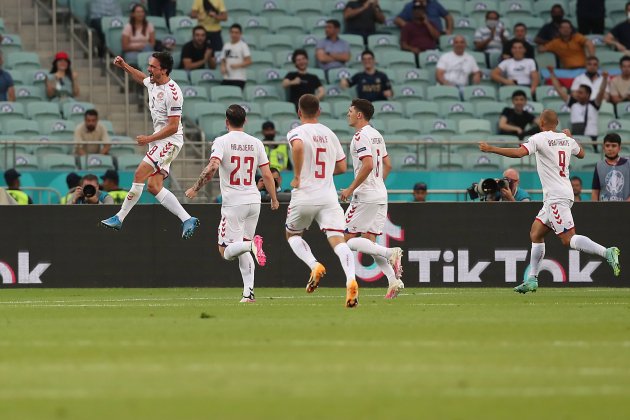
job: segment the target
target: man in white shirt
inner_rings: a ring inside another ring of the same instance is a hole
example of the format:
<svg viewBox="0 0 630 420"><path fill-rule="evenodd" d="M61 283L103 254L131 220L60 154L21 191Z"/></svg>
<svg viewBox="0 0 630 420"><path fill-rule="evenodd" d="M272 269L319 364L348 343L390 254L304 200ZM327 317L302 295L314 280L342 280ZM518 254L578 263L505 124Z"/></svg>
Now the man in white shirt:
<svg viewBox="0 0 630 420"><path fill-rule="evenodd" d="M244 286L241 303L255 303L254 290L254 267L252 255L260 266L266 265L266 256L262 248L263 238L255 233L260 212L261 196L254 180L256 170L260 168L265 186L271 197L271 209L276 210L279 206L273 176L269 168L269 161L266 155L264 146L260 140L247 134L243 130L246 118L246 111L240 105L230 105L226 111L226 125L229 133L215 139L212 145L212 150L209 164L204 169L193 186L186 191L186 197L194 199L201 187L210 181L218 169L220 180L220 186L222 198L221 219L218 230L218 245L221 256L226 260L238 259Z"/></svg>
<svg viewBox="0 0 630 420"><path fill-rule="evenodd" d="M292 188L291 199L287 212L286 227L286 237L293 252L312 270L306 289L307 293L314 292L326 271L324 266L314 257L309 246L302 236L315 220L326 235L329 243L339 258L346 277L346 307L351 308L358 306L358 284L355 278L354 256L344 239L344 214L339 202L333 179L333 175L345 172L347 168L346 157L337 136L327 127L319 123L320 106L317 97L311 94L305 94L298 101L298 115L302 124L289 132L286 137L290 145L294 167L294 177L291 183Z"/></svg>
<svg viewBox="0 0 630 420"><path fill-rule="evenodd" d="M183 103L183 95L177 83L170 79L169 75L173 68L173 57L167 52L156 52L149 58L148 67L148 78L143 72L130 66L119 55L115 58L113 63L131 75L136 82L144 85L148 89L149 102L154 128L153 135L140 135L136 137L138 145L148 145L149 150L135 172L133 182L126 199L117 214L107 219L101 221L101 225L116 230L121 230L124 219L140 198L145 184L148 179L148 190L161 204L182 221L183 227L182 238L189 239L199 225L199 219L190 216L170 191L163 187L164 180L169 176L170 166L182 147L184 140L181 119Z"/></svg>
<svg viewBox="0 0 630 420"><path fill-rule="evenodd" d="M482 141L479 145L481 151L513 158L521 158L535 153L538 173L543 189L543 206L534 220L530 232L532 244L530 258L530 268L529 277L520 285L513 289L520 293L535 292L538 287L537 277L545 252L544 236L553 230L564 245L573 249L605 258L613 270L615 277L620 274L619 256L621 251L615 247L606 248L587 237L575 234L575 226L571 212L574 196L569 171L571 155L581 159L585 156L584 149L570 136L570 132L557 133L558 118L556 111L545 109L540 116L541 133L531 136L527 142L517 148L503 148L491 146Z"/></svg>
<svg viewBox="0 0 630 420"><path fill-rule="evenodd" d="M481 72L473 56L465 52L466 46L466 41L463 36L459 35L453 38L453 51L441 55L436 66L436 80L440 85L459 86L465 86L469 84L469 80L472 75L472 84L479 84L481 80Z"/></svg>
<svg viewBox="0 0 630 420"><path fill-rule="evenodd" d="M599 73L599 59L594 56L587 57L585 73L581 74L574 78L570 89L572 94L579 89L580 85L588 85L591 89L591 93L590 100L596 100L603 78Z"/></svg>
<svg viewBox="0 0 630 420"><path fill-rule="evenodd" d="M526 49L522 41L517 40L513 42L511 53L512 53L512 58L504 60L492 71L491 76L492 80L502 85L510 85L529 86L532 98L535 96L535 91L539 84L540 80L535 61L529 58L525 58Z"/></svg>
<svg viewBox="0 0 630 420"><path fill-rule="evenodd" d="M221 59L220 70L224 77L222 85L232 85L237 86L243 89L247 79L246 67L250 66L252 63L250 50L247 44L241 39L242 35L242 27L238 24L233 24L230 28L230 42L224 45L221 54Z"/></svg>
<svg viewBox="0 0 630 420"><path fill-rule="evenodd" d="M375 243L376 237L382 234L387 217L387 208L388 196L384 181L391 170L391 162L388 156L383 136L368 123L375 112L372 103L363 99L353 99L347 115L349 125L356 130L350 146L355 178L351 184L341 192L340 197L342 201L352 200L346 212L346 233L345 238L349 247L354 251L372 255L375 261L387 278L389 284L386 299L395 299L404 285L400 278L402 274L402 249L384 247Z"/></svg>

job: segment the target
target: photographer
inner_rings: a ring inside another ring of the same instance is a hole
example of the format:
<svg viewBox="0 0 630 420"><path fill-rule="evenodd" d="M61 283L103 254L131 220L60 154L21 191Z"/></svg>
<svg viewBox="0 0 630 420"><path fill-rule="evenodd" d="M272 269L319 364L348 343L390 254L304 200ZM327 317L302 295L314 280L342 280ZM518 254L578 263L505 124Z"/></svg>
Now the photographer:
<svg viewBox="0 0 630 420"><path fill-rule="evenodd" d="M497 201L510 201L512 202L531 201L531 199L527 192L519 188L520 179L519 172L515 169L509 168L504 171L503 175L503 179L507 181L508 185L506 186L508 187L500 188Z"/></svg>
<svg viewBox="0 0 630 420"><path fill-rule="evenodd" d="M471 200L479 198L482 201L507 201L511 202L524 201L531 201L527 192L519 188L520 179L518 171L512 168L505 170L501 179L495 179L489 178L482 180L478 183L474 183L467 191Z"/></svg>
<svg viewBox="0 0 630 420"><path fill-rule="evenodd" d="M106 193L107 192L100 191L100 188L97 175L87 174L81 180L80 184L73 193L72 199L68 201L68 204L114 204L113 197Z"/></svg>

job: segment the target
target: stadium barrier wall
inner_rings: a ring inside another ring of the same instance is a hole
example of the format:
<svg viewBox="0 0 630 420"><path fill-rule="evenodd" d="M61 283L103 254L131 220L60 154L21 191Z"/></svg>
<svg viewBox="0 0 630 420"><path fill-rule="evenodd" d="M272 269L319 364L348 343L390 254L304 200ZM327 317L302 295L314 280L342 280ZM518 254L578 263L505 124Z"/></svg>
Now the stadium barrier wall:
<svg viewBox="0 0 630 420"><path fill-rule="evenodd" d="M138 205L128 216L122 231L116 232L99 228L99 221L111 215L118 208L113 206L0 206L0 288L39 287L240 287L242 283L237 262L221 260L216 247L216 231L220 218L220 205L187 205L188 212L200 218L201 226L191 240L182 241L180 221L160 205ZM477 203L397 203L389 205L389 218L384 234L378 239L382 244L402 247L405 252L403 262L405 284L414 287L454 287L471 286L510 287L521 281L527 273L530 244L529 229L542 203ZM256 286L261 287L304 287L310 271L292 252L284 238L285 205L273 213L264 203L257 231L264 236L268 265L256 269ZM546 257L540 277L541 286L628 286L622 277L614 278L605 260L565 248L550 234L547 239ZM616 245L622 249L622 268L629 267L627 255L630 250L630 224L626 220L629 207L627 203L576 203L573 208L577 231L606 246ZM323 279L322 286L344 287L344 278L338 260L321 233L313 228L305 234L316 257L327 267L328 273ZM370 257L358 256L357 274L363 286L386 286L386 281Z"/></svg>

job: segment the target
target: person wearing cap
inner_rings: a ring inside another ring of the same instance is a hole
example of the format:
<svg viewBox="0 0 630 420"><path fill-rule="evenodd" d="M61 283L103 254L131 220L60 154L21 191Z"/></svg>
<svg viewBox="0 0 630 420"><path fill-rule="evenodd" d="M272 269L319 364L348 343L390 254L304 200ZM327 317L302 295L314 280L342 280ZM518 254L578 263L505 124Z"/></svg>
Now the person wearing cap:
<svg viewBox="0 0 630 420"><path fill-rule="evenodd" d="M74 132L74 142L75 140L74 154L78 156L89 154L108 154L111 146L111 140L104 125L99 122L98 117L98 112L93 109L88 109L84 115L84 122L77 125ZM91 144L86 144L87 141Z"/></svg>
<svg viewBox="0 0 630 420"><path fill-rule="evenodd" d="M67 53L63 51L56 53L47 82L46 89L48 98L53 101L62 101L71 98L75 98L79 96L80 91L79 89L78 74L71 69L71 62Z"/></svg>
<svg viewBox="0 0 630 420"><path fill-rule="evenodd" d="M86 174L81 178L80 185L75 190L71 200L66 203L72 205L93 204L114 204L114 199L107 192L99 190L100 188L97 175L92 174Z"/></svg>
<svg viewBox="0 0 630 420"><path fill-rule="evenodd" d="M81 178L76 172L72 172L67 175L66 180L68 191L65 196L61 197L60 202L63 205L67 204L69 200L71 200L74 193L76 189L80 184Z"/></svg>
<svg viewBox="0 0 630 420"><path fill-rule="evenodd" d="M128 192L119 187L119 176L116 170L109 169L101 176L102 182L102 189L110 195L113 199L115 204L122 204L127 196Z"/></svg>
<svg viewBox="0 0 630 420"><path fill-rule="evenodd" d="M24 205L33 204L32 198L24 192L20 190L20 177L21 175L16 169L12 168L4 172L4 178L7 185L6 192L20 205Z"/></svg>
<svg viewBox="0 0 630 420"><path fill-rule="evenodd" d="M192 34L192 40L183 45L181 56L181 61L179 67L188 71L203 68L206 66L211 69L216 69L216 61L213 49L211 44L207 37L206 31L204 27L200 25L193 27Z"/></svg>
<svg viewBox="0 0 630 420"><path fill-rule="evenodd" d="M413 201L416 202L426 202L427 194L428 196L428 191L427 184L423 182L419 182L414 185L413 190Z"/></svg>
<svg viewBox="0 0 630 420"><path fill-rule="evenodd" d="M291 163L289 159L289 148L288 144L281 143L279 144L269 144L265 143L265 150L270 162L270 167L275 168L280 171L292 169ZM262 124L263 142L275 142L276 131L274 123L270 121L267 121Z"/></svg>

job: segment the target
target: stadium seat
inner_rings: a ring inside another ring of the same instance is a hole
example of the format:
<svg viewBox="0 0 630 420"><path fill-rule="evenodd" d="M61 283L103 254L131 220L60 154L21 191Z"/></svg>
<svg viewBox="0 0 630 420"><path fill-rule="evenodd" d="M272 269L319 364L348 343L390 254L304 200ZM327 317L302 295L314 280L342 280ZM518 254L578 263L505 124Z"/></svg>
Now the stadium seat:
<svg viewBox="0 0 630 420"><path fill-rule="evenodd" d="M464 4L467 0L441 0L440 3L454 18L458 17L463 16L464 10Z"/></svg>
<svg viewBox="0 0 630 420"><path fill-rule="evenodd" d="M439 49L443 52L448 52L452 50L453 41L456 36L464 36L467 44L471 49L466 52L470 53L474 52L471 47L473 44L472 42L473 38L472 36L462 35L460 32L459 34L445 35L440 36L439 41ZM476 21L470 17L471 23ZM485 68L485 62L483 66ZM473 33L474 35L474 30Z"/></svg>
<svg viewBox="0 0 630 420"><path fill-rule="evenodd" d="M365 49L365 48L362 35L346 34L341 34L340 37L341 38L350 44L351 47L358 47L363 50Z"/></svg>
<svg viewBox="0 0 630 420"><path fill-rule="evenodd" d="M255 137L260 138L262 137L262 124L267 120L259 118L250 118L246 120L244 127L245 132ZM281 139L282 135L280 133L279 138Z"/></svg>
<svg viewBox="0 0 630 420"><path fill-rule="evenodd" d="M294 48L294 44L293 37L289 35L283 34L267 34L259 36L259 45L260 49L271 53L275 53L283 50L290 49Z"/></svg>
<svg viewBox="0 0 630 420"><path fill-rule="evenodd" d="M32 70L24 72L22 81L23 80L25 84L36 86L41 86L42 89L45 89L46 83L49 75L49 71L45 69L39 69L35 70Z"/></svg>
<svg viewBox="0 0 630 420"><path fill-rule="evenodd" d="M156 40L163 40L165 37L170 35L169 29L163 16L155 16L147 15L146 17L148 22L154 26ZM192 38L190 30L189 32L189 38Z"/></svg>
<svg viewBox="0 0 630 420"><path fill-rule="evenodd" d="M99 119L99 121L104 127L109 135L113 135L115 134L115 130L114 129L113 124L111 121L104 119Z"/></svg>
<svg viewBox="0 0 630 420"><path fill-rule="evenodd" d="M419 170L426 169L426 162L420 162L418 156L415 152L411 152L402 150L398 150L394 149L394 150L389 151L388 156L389 155L392 165L393 170L409 171L410 170L415 171Z"/></svg>
<svg viewBox="0 0 630 420"><path fill-rule="evenodd" d="M536 88L536 98L538 102L543 102L548 99L552 99L556 100L560 98L555 88L551 85L544 85Z"/></svg>
<svg viewBox="0 0 630 420"><path fill-rule="evenodd" d="M284 71L277 68L267 68L265 69L259 70L257 74L256 83L260 84L273 85L278 86L282 82L284 75Z"/></svg>
<svg viewBox="0 0 630 420"><path fill-rule="evenodd" d="M343 79L350 79L358 70L342 67L340 68L336 68L328 70L328 80L330 84L335 84L339 83Z"/></svg>
<svg viewBox="0 0 630 420"><path fill-rule="evenodd" d="M335 117L333 113L333 108L331 104L323 101L321 102L320 103L320 117L328 119L332 118L336 118Z"/></svg>
<svg viewBox="0 0 630 420"><path fill-rule="evenodd" d="M213 141L215 138L227 133L227 129L225 125L225 120L218 120L207 119L200 121L200 129L204 132L207 141Z"/></svg>
<svg viewBox="0 0 630 420"><path fill-rule="evenodd" d="M468 40L473 39L476 29L479 25L478 24L477 19L471 17L457 16L458 17L453 16L454 22L453 35L461 35L465 36ZM450 40L445 46L440 38L440 46L443 51L449 51L452 44ZM459 13L462 14L463 6L459 11ZM439 37L444 39L444 36Z"/></svg>
<svg viewBox="0 0 630 420"><path fill-rule="evenodd" d="M251 37L258 37L272 33L268 18L260 16L247 16L238 18L237 21L242 26L243 30L243 36L248 39Z"/></svg>
<svg viewBox="0 0 630 420"><path fill-rule="evenodd" d="M70 120L56 119L45 119L39 121L39 130L41 134L47 135L54 139L73 140L75 128L76 126L74 122Z"/></svg>
<svg viewBox="0 0 630 420"><path fill-rule="evenodd" d="M411 103L425 99L422 91L420 87L408 85L394 85L392 89L393 93L393 99L405 105Z"/></svg>
<svg viewBox="0 0 630 420"><path fill-rule="evenodd" d="M3 129L2 130L3 134L14 134L24 136L33 136L39 134L39 130L38 123L35 121L24 119L4 119L2 122Z"/></svg>
<svg viewBox="0 0 630 420"><path fill-rule="evenodd" d="M188 16L174 16L169 19L170 32L175 36L178 45L182 46L186 43L192 39L192 29L198 24L197 19L192 18ZM164 18L160 17L156 17L159 19L164 22Z"/></svg>
<svg viewBox="0 0 630 420"><path fill-rule="evenodd" d="M338 119L327 119L321 118L320 122L325 125L333 131L343 143L349 141L351 136L354 134L354 129L348 125L347 121Z"/></svg>
<svg viewBox="0 0 630 420"><path fill-rule="evenodd" d="M421 133L420 121L416 120L412 120L400 118L393 118L385 121L386 131L387 134L403 135L411 137L418 137Z"/></svg>
<svg viewBox="0 0 630 420"><path fill-rule="evenodd" d="M310 16L304 17L305 30L312 36L313 36L317 39L321 39L325 37L325 30L326 22L329 18L325 16L321 16L321 12L316 16ZM341 36L345 41L345 34L341 34Z"/></svg>
<svg viewBox="0 0 630 420"><path fill-rule="evenodd" d="M194 0L177 0L176 5L176 14L179 15L188 15L191 13L192 7L194 3ZM137 1L135 0L130 0L133 1Z"/></svg>
<svg viewBox="0 0 630 420"><path fill-rule="evenodd" d="M626 120L620 119L613 119L609 120L599 119L598 126L598 130L599 136L603 136L610 132L614 132L620 135L622 138L630 135L630 119Z"/></svg>
<svg viewBox="0 0 630 420"><path fill-rule="evenodd" d="M512 96L513 92L518 91L523 91L526 95L528 100L532 100L531 95L531 91L528 87L509 85L504 85L499 88L498 97L499 95L499 100L510 104L512 103Z"/></svg>
<svg viewBox="0 0 630 420"><path fill-rule="evenodd" d="M434 82L434 75L430 75L428 71L424 69L410 68L406 69L400 69L396 70L395 77L396 83L419 88L423 92L425 92L427 87Z"/></svg>
<svg viewBox="0 0 630 420"><path fill-rule="evenodd" d="M216 86L212 86L210 89L210 100L217 102L229 102L233 103L243 101L243 92L239 87L235 86L227 86L220 85Z"/></svg>
<svg viewBox="0 0 630 420"><path fill-rule="evenodd" d="M10 102L0 102L0 125L4 120L8 120L23 119L26 115L25 111L25 107L22 103L16 102Z"/></svg>
<svg viewBox="0 0 630 420"><path fill-rule="evenodd" d="M226 107L222 103L208 102L203 103L196 103L186 114L186 116L194 121L199 122L203 118L209 118L213 119L220 118L225 118Z"/></svg>
<svg viewBox="0 0 630 420"><path fill-rule="evenodd" d="M452 101L446 101L439 104L441 114L451 120L458 122L461 120L474 118L474 108L473 104L468 102Z"/></svg>
<svg viewBox="0 0 630 420"><path fill-rule="evenodd" d="M26 171L31 170L40 170L38 163L37 156L31 154L23 153L17 153L15 156L15 168L18 170L22 170Z"/></svg>
<svg viewBox="0 0 630 420"><path fill-rule="evenodd" d="M490 122L486 120L474 119L463 119L458 122L459 126L459 132L463 134L472 134L489 135L493 133Z"/></svg>
<svg viewBox="0 0 630 420"><path fill-rule="evenodd" d="M70 9L72 14L78 19L83 22L88 22L89 6L91 0L70 0Z"/></svg>
<svg viewBox="0 0 630 420"><path fill-rule="evenodd" d="M437 101L459 101L460 99L459 90L453 86L448 86L437 85L433 86L429 86L427 89L427 99Z"/></svg>
<svg viewBox="0 0 630 420"><path fill-rule="evenodd" d="M380 53L378 62L382 67L393 70L413 68L415 67L415 61L414 54L410 52L397 50L387 50Z"/></svg>
<svg viewBox="0 0 630 420"><path fill-rule="evenodd" d="M479 68L482 69L488 68L488 64L486 60L486 53L477 51L469 51L468 53L474 58ZM494 55L496 56L499 55L500 57L500 52L496 51L492 51L494 52L489 52L487 53L490 58ZM492 63L491 61L490 66L490 68L493 68ZM498 61L495 65L495 68L498 63ZM496 57L495 60L496 62Z"/></svg>
<svg viewBox="0 0 630 420"><path fill-rule="evenodd" d="M464 159L462 155L458 153L447 153L443 155L441 162L437 165L437 169L442 170L460 170L464 169L465 164Z"/></svg>
<svg viewBox="0 0 630 420"><path fill-rule="evenodd" d="M548 52L544 52L542 53L538 52L535 57L538 70L545 69L549 66L557 67L557 60L555 54Z"/></svg>
<svg viewBox="0 0 630 420"><path fill-rule="evenodd" d="M590 34L585 36L592 42L596 49L596 53L598 57L600 55L599 54L603 48L607 48L606 44L605 43L605 38L603 34Z"/></svg>
<svg viewBox="0 0 630 420"><path fill-rule="evenodd" d="M207 103L209 99L208 97L208 93L205 87L201 86L187 86L183 85L185 86L180 86L184 100L184 114L190 113L194 106L199 103Z"/></svg>
<svg viewBox="0 0 630 420"><path fill-rule="evenodd" d="M458 133L457 125L454 121L441 118L436 119L422 119L422 132L425 133L438 134L446 136L450 135L454 135Z"/></svg>
<svg viewBox="0 0 630 420"><path fill-rule="evenodd" d="M23 74L25 73L17 70L3 69L6 71L10 74L13 80L15 86L16 85L21 85L25 84L25 80L28 80L27 75Z"/></svg>
<svg viewBox="0 0 630 420"><path fill-rule="evenodd" d="M61 115L58 104L53 102L45 102L31 102L26 105L26 111L28 118L33 119L37 119L41 120L48 119L57 119L61 118Z"/></svg>
<svg viewBox="0 0 630 420"><path fill-rule="evenodd" d="M105 17L101 18L101 24L105 39L105 43L114 56L118 55L122 55L122 31L127 21L127 19L121 16L116 16L114 17Z"/></svg>
<svg viewBox="0 0 630 420"><path fill-rule="evenodd" d="M190 72L190 76L191 84L197 86L204 86L208 88L212 86L220 85L222 80L222 76L219 70L205 69L195 69Z"/></svg>
<svg viewBox="0 0 630 420"><path fill-rule="evenodd" d="M109 154L114 157L118 157L127 155L131 155L136 153L136 147L132 144L120 144L123 143L136 143L131 137L123 136L117 136L115 135L110 137L111 143L111 147L109 151Z"/></svg>
<svg viewBox="0 0 630 420"><path fill-rule="evenodd" d="M593 172L598 162L604 158L598 153L589 153L587 152L583 159L571 158L570 170L576 170ZM583 143L582 142L582 146L586 148L589 142L590 144L590 138L588 143Z"/></svg>
<svg viewBox="0 0 630 420"><path fill-rule="evenodd" d="M533 9L533 2L529 0L512 0L506 1L504 0L499 2L499 10L498 10L502 17L506 17L512 19L513 22L517 22L520 18L525 17L531 17Z"/></svg>
<svg viewBox="0 0 630 420"><path fill-rule="evenodd" d="M97 108L94 104L86 102L67 102L62 105L62 112L65 119L73 121L78 124L84 120L84 113L88 110Z"/></svg>
<svg viewBox="0 0 630 420"><path fill-rule="evenodd" d="M466 16L473 17L485 18L486 12L491 10L498 11L498 2L495 0L475 0L471 1L464 2L464 13Z"/></svg>
<svg viewBox="0 0 630 420"><path fill-rule="evenodd" d="M39 86L29 85L20 85L15 87L16 101L23 104L27 104L33 102L38 102L47 100L43 87Z"/></svg>
<svg viewBox="0 0 630 420"><path fill-rule="evenodd" d="M169 77L174 81L180 85L187 85L192 83L189 79L189 75L187 71L186 70L178 69L173 69L170 74ZM177 67L180 63L174 63Z"/></svg>
<svg viewBox="0 0 630 420"><path fill-rule="evenodd" d="M265 117L270 120L277 121L285 119L295 119L297 115L295 107L293 103L280 101L270 101L265 104Z"/></svg>
<svg viewBox="0 0 630 420"><path fill-rule="evenodd" d="M493 126L497 126L499 118L502 113L504 108L508 107L505 103L501 102L477 102L474 104L475 108L475 116L479 118L485 119L492 122Z"/></svg>
<svg viewBox="0 0 630 420"><path fill-rule="evenodd" d="M372 51L376 56L380 56L382 54L387 51L393 51L400 52L400 46L399 41L397 37L393 35L383 34L376 34L368 36L368 49Z"/></svg>
<svg viewBox="0 0 630 420"><path fill-rule="evenodd" d="M9 53L4 56L4 63L6 68L21 71L36 70L41 68L38 54L34 52L27 52L17 51L15 52Z"/></svg>
<svg viewBox="0 0 630 420"><path fill-rule="evenodd" d="M402 103L395 101L373 101L374 111L374 117L380 120L385 121L392 119L401 119L404 114L404 109Z"/></svg>
<svg viewBox="0 0 630 420"><path fill-rule="evenodd" d="M73 145L69 144L64 144L60 143L61 139L55 139L53 136L42 134L35 136L30 138L27 140L38 143L32 147L33 151L37 156L54 153L61 154L67 154L71 153L73 149ZM70 138L63 139L63 141L68 141L73 140L71 136Z"/></svg>
<svg viewBox="0 0 630 420"><path fill-rule="evenodd" d="M260 51L253 50L251 53L252 65L246 69L254 74L263 69L274 67L276 66L274 56L271 52L267 51Z"/></svg>
<svg viewBox="0 0 630 420"><path fill-rule="evenodd" d="M476 152L469 152L464 154L464 169L471 170L498 171L502 171L506 167L502 156L490 153Z"/></svg>
<svg viewBox="0 0 630 420"><path fill-rule="evenodd" d="M287 16L289 15L288 6L288 0L264 0L259 3L262 3L258 15L267 17L271 19L278 17Z"/></svg>
<svg viewBox="0 0 630 420"><path fill-rule="evenodd" d="M616 108L617 110L617 114L620 119L625 119L630 120L630 102L620 102L622 103L618 103ZM6 103L0 103L0 110L2 109L2 105ZM0 114L0 119L2 116L2 114Z"/></svg>
<svg viewBox="0 0 630 420"><path fill-rule="evenodd" d="M546 22L550 20L550 10L554 4L560 4L567 14L574 10L569 8L569 0L561 0L557 1L553 0L538 0L533 3L533 11L534 16L539 16L542 20Z"/></svg>
<svg viewBox="0 0 630 420"><path fill-rule="evenodd" d="M478 152L479 150L478 144L482 139L485 140L485 136L484 138L478 134L468 134L458 134L450 136L450 141L453 142L448 149L450 153L451 152L463 153Z"/></svg>
<svg viewBox="0 0 630 420"><path fill-rule="evenodd" d="M293 16L281 15L283 16L273 16L270 22L273 29L276 34L288 35L293 37L301 35L305 33L307 28L305 26L303 19L299 17Z"/></svg>
<svg viewBox="0 0 630 420"><path fill-rule="evenodd" d="M463 99L468 102L474 103L481 102L483 103L496 102L497 98L496 90L493 86L479 85L472 85L470 86L465 86L463 89Z"/></svg>
<svg viewBox="0 0 630 420"><path fill-rule="evenodd" d="M245 96L247 100L256 103L263 103L267 104L269 102L282 101L284 98L284 93L279 92L276 86L268 85L255 85L253 86L246 86L245 91Z"/></svg>
<svg viewBox="0 0 630 420"><path fill-rule="evenodd" d="M627 19L625 8L626 1L611 1L607 1L606 9L608 17L613 21L615 25L621 23Z"/></svg>
<svg viewBox="0 0 630 420"><path fill-rule="evenodd" d="M244 102L242 101L237 103L244 108L246 112L247 118L259 118L257 119L263 118L262 106L258 103L248 102ZM223 117L225 117L225 114L223 114Z"/></svg>
<svg viewBox="0 0 630 420"><path fill-rule="evenodd" d="M144 155L136 154L128 154L126 155L118 156L116 157L118 171L135 171L135 170L144 157Z"/></svg>
<svg viewBox="0 0 630 420"><path fill-rule="evenodd" d="M115 169L115 167L112 156L100 154L89 154L80 157L81 168L84 170L92 170L90 171L102 170Z"/></svg>
<svg viewBox="0 0 630 420"><path fill-rule="evenodd" d="M332 114L332 118L336 119L340 119L342 120L346 118L349 109L350 103L350 101L346 102L339 102L331 104ZM319 104L324 103L323 101Z"/></svg>
<svg viewBox="0 0 630 420"><path fill-rule="evenodd" d="M351 95L355 95L355 89L343 89L336 85L326 85L325 88L326 93L324 99L324 100L332 105L336 103L342 103L348 106L352 99Z"/></svg>
<svg viewBox="0 0 630 420"><path fill-rule="evenodd" d="M65 154L51 153L46 154L38 155L38 165L41 170L53 170L74 171L76 167L75 157L71 155Z"/></svg>
<svg viewBox="0 0 630 420"><path fill-rule="evenodd" d="M621 58L625 55L620 52L603 49L599 49L596 54L599 59L600 63L600 67L604 67L608 69L616 70L619 69L619 62Z"/></svg>
<svg viewBox="0 0 630 420"><path fill-rule="evenodd" d="M411 101L405 105L405 115L409 118L415 119L422 118L426 119L429 118L438 118L440 112L438 108L435 103L427 101Z"/></svg>
<svg viewBox="0 0 630 420"><path fill-rule="evenodd" d="M252 15L258 15L261 9L261 1L241 0L230 0L228 10L229 16L234 18L238 20L238 19Z"/></svg>
<svg viewBox="0 0 630 420"><path fill-rule="evenodd" d="M613 104L609 102L603 102L600 106L598 114L598 119L601 119L608 120L616 118L615 111Z"/></svg>
<svg viewBox="0 0 630 420"><path fill-rule="evenodd" d="M529 112L535 116L538 117L540 113L544 110L544 108L543 104L539 102L530 101L524 106L524 110L528 111ZM614 116L610 117L613 118Z"/></svg>
<svg viewBox="0 0 630 420"><path fill-rule="evenodd" d="M322 10L323 14L330 16L335 19L340 20L338 21L343 22L343 12L348 1L349 0L323 0L323 6Z"/></svg>
<svg viewBox="0 0 630 420"><path fill-rule="evenodd" d="M22 41L20 36L16 34L9 34L3 33L3 37L0 46L4 54L8 54L14 52L18 52L22 51Z"/></svg>

